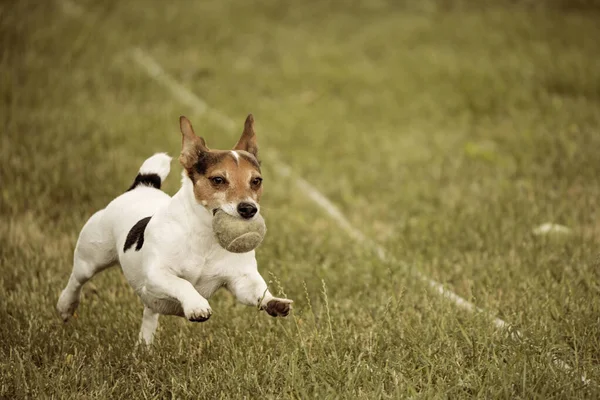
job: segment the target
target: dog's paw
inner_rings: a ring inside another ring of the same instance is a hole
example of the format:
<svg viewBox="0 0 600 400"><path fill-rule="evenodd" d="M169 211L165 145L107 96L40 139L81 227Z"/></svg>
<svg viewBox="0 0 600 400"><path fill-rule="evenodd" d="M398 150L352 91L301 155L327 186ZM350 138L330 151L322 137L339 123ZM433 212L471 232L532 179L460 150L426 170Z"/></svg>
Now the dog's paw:
<svg viewBox="0 0 600 400"><path fill-rule="evenodd" d="M206 304L197 304L193 306L184 308L184 314L187 319L192 322L203 322L209 319L212 314L212 310L207 301Z"/></svg>
<svg viewBox="0 0 600 400"><path fill-rule="evenodd" d="M288 315L291 307L292 300L288 299L275 298L267 302L267 303L264 309L268 314L274 317L280 316L284 317Z"/></svg>
<svg viewBox="0 0 600 400"><path fill-rule="evenodd" d="M56 309L61 319L65 323L73 316L79 304L79 298L66 291L63 291L60 297L56 306Z"/></svg>

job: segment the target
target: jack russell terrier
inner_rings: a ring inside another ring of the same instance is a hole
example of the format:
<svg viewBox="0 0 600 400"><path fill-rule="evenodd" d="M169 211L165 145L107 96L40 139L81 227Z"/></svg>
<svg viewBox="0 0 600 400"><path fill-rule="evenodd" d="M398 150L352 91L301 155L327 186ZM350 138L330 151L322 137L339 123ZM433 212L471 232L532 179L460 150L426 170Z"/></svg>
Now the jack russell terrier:
<svg viewBox="0 0 600 400"><path fill-rule="evenodd" d="M164 153L155 154L143 163L131 187L90 218L80 233L74 253L74 266L67 285L57 302L57 310L65 322L73 315L79 303L82 286L100 271L119 263L127 280L141 299L144 305L139 341L148 344L152 343L160 314L182 316L195 323L209 320L212 310L207 300L221 287L227 288L243 304L255 306L273 316L288 316L292 300L273 297L258 271L254 250L242 254L229 252L219 245L212 231L212 217L219 209L237 218L250 219L260 212L259 203L262 192L262 181L253 115L246 118L243 134L232 151L210 150L203 139L195 134L190 121L185 117L179 117L182 136L182 149L179 160L184 169L181 189L172 197L160 190L161 184L170 172L170 157Z"/></svg>

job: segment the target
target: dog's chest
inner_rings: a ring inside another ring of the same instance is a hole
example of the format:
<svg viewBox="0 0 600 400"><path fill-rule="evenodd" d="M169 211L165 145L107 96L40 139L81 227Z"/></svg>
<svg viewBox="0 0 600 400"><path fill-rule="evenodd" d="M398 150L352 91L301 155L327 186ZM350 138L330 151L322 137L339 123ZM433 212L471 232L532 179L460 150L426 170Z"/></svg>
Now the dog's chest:
<svg viewBox="0 0 600 400"><path fill-rule="evenodd" d="M207 298L211 296L215 291L226 284L229 277L231 279L233 263L229 256L231 253L227 252L220 248L215 248L207 251L197 252L192 251L185 257L180 266L179 276L191 283L201 295Z"/></svg>

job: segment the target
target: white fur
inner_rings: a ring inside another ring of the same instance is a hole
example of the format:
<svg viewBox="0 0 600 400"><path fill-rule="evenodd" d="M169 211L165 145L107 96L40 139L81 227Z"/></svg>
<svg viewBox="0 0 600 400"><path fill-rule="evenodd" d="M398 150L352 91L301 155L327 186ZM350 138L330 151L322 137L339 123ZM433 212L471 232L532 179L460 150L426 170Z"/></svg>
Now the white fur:
<svg viewBox="0 0 600 400"><path fill-rule="evenodd" d="M271 300L290 304L291 300L275 298L269 291L264 280L258 272L254 251L240 254L228 252L218 244L212 231L212 213L195 200L191 179L184 177L181 188L172 198L160 190L150 187L140 186L117 197L104 209L94 214L82 229L75 250L73 271L66 287L61 294L57 306L58 311L65 321L73 314L79 302L81 287L96 273L119 262L126 278L145 305L139 340L148 344L152 342L160 314L184 316L190 320L207 319L213 312L207 300L219 287L225 287L232 292L241 303L264 308ZM151 157L143 163L140 172L157 174L163 179L167 177L171 158L162 152ZM130 230L139 220L152 215L144 233L144 244L138 252L134 245L124 252L124 244Z"/></svg>
<svg viewBox="0 0 600 400"><path fill-rule="evenodd" d="M238 215L237 208L237 204L229 202L221 205L220 208L222 211L232 216L236 216Z"/></svg>
<svg viewBox="0 0 600 400"><path fill-rule="evenodd" d="M231 153L233 156L235 160L237 166L238 164L239 166L239 156L237 152L233 150L232 149Z"/></svg>
<svg viewBox="0 0 600 400"><path fill-rule="evenodd" d="M157 153L144 161L138 172L142 174L154 173L159 175L162 181L164 181L168 175L170 171L170 163L172 158L165 153Z"/></svg>
<svg viewBox="0 0 600 400"><path fill-rule="evenodd" d="M238 216L237 205L236 203L228 202L229 203L225 203L220 206L220 210L232 216ZM254 218L259 214L260 210L260 205L257 203L252 199L249 197L242 201L253 205L257 208L257 212L253 218Z"/></svg>

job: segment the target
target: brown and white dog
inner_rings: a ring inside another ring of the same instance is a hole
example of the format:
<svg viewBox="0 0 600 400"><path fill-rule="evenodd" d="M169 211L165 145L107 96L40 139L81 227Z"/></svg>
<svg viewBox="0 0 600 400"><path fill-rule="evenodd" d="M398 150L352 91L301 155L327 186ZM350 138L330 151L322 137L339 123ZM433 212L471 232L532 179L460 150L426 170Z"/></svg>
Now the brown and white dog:
<svg viewBox="0 0 600 400"><path fill-rule="evenodd" d="M171 158L163 153L155 154L143 163L133 184L129 189L91 217L81 231L74 254L74 266L69 280L58 301L57 310L66 322L78 306L82 286L97 273L117 263L121 265L125 277L144 303L143 319L139 339L148 345L152 342L160 314L182 316L191 321L205 322L213 312L207 300L217 289L224 287L231 291L241 303L258 307L273 316L287 316L292 300L273 297L258 271L254 251L239 254L229 252L219 245L212 231L212 219L215 212L221 210L233 216L246 219L254 218L260 211L259 203L262 192L262 181L253 116L249 115L245 122L243 133L233 150L210 150L203 139L195 134L190 121L181 116L182 149L179 160L184 169L182 187L172 198L159 189L169 172Z"/></svg>

